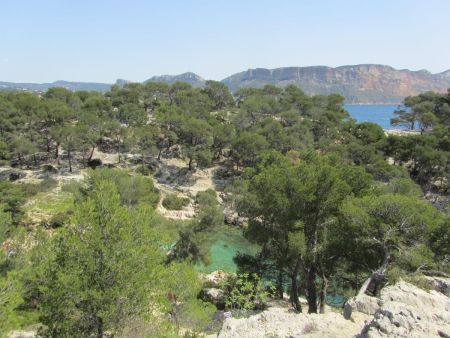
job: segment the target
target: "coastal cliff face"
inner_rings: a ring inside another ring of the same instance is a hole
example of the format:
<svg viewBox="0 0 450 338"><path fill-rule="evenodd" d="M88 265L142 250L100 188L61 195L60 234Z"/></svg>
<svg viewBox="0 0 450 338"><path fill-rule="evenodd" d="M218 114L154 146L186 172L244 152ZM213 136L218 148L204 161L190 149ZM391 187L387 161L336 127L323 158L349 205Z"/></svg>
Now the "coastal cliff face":
<svg viewBox="0 0 450 338"><path fill-rule="evenodd" d="M355 65L332 68L324 66L302 67L288 67L272 69L257 68L238 73L221 80L233 91L243 87L261 87L267 84L271 84L283 87L292 84L297 85L308 94L323 94L338 93L345 97L348 103L400 103L405 96L416 95L425 91L445 92L450 86L450 71L437 74L433 74L425 70L415 71L395 69L389 66L379 65Z"/></svg>

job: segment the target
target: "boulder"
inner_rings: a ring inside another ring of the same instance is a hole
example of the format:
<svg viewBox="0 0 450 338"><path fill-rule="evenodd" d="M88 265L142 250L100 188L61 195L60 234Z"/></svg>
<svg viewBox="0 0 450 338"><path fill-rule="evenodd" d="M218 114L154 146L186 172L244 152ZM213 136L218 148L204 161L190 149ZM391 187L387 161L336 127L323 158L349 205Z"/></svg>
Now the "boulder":
<svg viewBox="0 0 450 338"><path fill-rule="evenodd" d="M225 307L224 294L222 290L217 288L207 288L202 290L201 295L202 300L210 302L214 304L218 309L222 309Z"/></svg>
<svg viewBox="0 0 450 338"><path fill-rule="evenodd" d="M370 315L374 315L379 308L381 304L381 300L377 298L366 295L362 295L350 298L344 305L344 316L346 319L350 319L352 312L355 311L361 312Z"/></svg>
<svg viewBox="0 0 450 338"><path fill-rule="evenodd" d="M205 281L211 285L213 286L217 286L224 280L228 277L228 275L225 271L221 270L217 270L205 276Z"/></svg>
<svg viewBox="0 0 450 338"><path fill-rule="evenodd" d="M235 211L228 207L225 207L224 210L224 220L226 224L232 225L241 226L246 222L246 218L241 216Z"/></svg>

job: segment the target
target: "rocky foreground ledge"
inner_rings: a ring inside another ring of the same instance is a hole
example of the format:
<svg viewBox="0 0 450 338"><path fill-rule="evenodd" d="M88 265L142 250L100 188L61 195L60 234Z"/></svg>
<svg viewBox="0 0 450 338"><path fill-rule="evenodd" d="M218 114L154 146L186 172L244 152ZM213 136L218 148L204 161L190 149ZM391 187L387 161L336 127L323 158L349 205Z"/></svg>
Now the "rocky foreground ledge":
<svg viewBox="0 0 450 338"><path fill-rule="evenodd" d="M297 314L287 307L273 305L261 313L247 318L226 318L218 338L243 338L278 337L282 338L311 337L354 337L361 338L394 337L422 338L429 337L450 337L450 299L448 295L450 283L449 279L430 280L430 287L435 286L437 290L426 291L411 284L401 281L394 285L385 287L381 292L380 298L366 296L351 298L346 305L345 314L333 311L323 314Z"/></svg>

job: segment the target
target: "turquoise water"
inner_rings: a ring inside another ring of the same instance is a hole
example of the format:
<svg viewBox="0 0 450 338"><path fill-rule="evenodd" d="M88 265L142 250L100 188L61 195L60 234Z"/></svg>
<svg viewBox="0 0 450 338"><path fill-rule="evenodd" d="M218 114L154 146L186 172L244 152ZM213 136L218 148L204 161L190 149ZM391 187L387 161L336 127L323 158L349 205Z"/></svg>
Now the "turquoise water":
<svg viewBox="0 0 450 338"><path fill-rule="evenodd" d="M233 260L234 256L239 252L253 255L257 253L259 247L245 239L240 228L231 226L224 226L214 235L213 242L210 250L211 262L208 266L202 265L198 265L197 270L201 272L209 273L216 270L223 270L229 272L236 272L237 267Z"/></svg>
<svg viewBox="0 0 450 338"><path fill-rule="evenodd" d="M393 112L399 107L396 105L353 105L347 104L343 106L349 113L349 114L359 122L373 122L378 124L384 129L399 129L399 127L394 127L390 125L390 119L394 116Z"/></svg>

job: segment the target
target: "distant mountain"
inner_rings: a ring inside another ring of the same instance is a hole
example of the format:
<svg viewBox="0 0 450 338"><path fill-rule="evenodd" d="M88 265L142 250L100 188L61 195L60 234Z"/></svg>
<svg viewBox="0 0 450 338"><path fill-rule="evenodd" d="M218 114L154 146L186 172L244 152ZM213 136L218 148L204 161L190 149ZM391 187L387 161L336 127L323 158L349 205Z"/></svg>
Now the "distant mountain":
<svg viewBox="0 0 450 338"><path fill-rule="evenodd" d="M144 83L149 82L164 82L170 85L178 81L190 83L193 87L197 88L202 87L204 86L206 81L203 78L196 74L191 72L187 72L179 75L168 75L154 76L148 80L144 81Z"/></svg>
<svg viewBox="0 0 450 338"><path fill-rule="evenodd" d="M40 91L44 92L45 91L52 87L63 87L73 91L80 90L90 90L95 91L106 92L112 85L104 83L84 82L76 82L60 81L62 80L49 83L22 83L4 82L0 82L0 90L19 90Z"/></svg>
<svg viewBox="0 0 450 338"><path fill-rule="evenodd" d="M296 85L309 94L323 94L338 93L345 97L347 103L400 103L404 97L427 91L445 92L450 86L450 70L442 73L433 74L425 70L413 71L404 69L398 70L386 65L365 64L336 67L335 68L323 66L303 67L289 67L273 69L257 68L238 73L226 78L221 81L233 91L243 87L261 87L267 84L271 84L284 87L290 84Z"/></svg>
<svg viewBox="0 0 450 338"><path fill-rule="evenodd" d="M241 72L230 76L221 81L233 92L240 88L247 87L262 87L267 84L271 84L282 87L292 84L297 85L308 94L323 94L338 93L345 97L347 103L379 103L383 104L392 103L400 103L406 96L415 95L427 91L445 92L450 86L450 69L441 73L433 74L425 70L413 71L405 69L399 70L389 66L372 64L342 66L334 68L323 66L301 67L286 67L274 69L256 68ZM60 86L73 90L91 90L104 92L110 89L111 84L101 83L57 81L56 82L39 84L25 83L0 82L0 90L20 90L45 91L51 87ZM180 81L189 83L194 87L199 88L205 85L206 80L191 71L177 75L168 75L154 76L143 82L164 82L170 84ZM122 86L131 81L117 79L116 85Z"/></svg>

